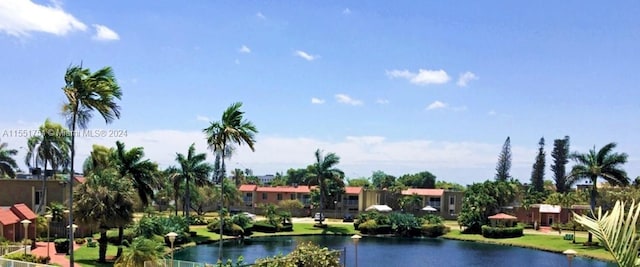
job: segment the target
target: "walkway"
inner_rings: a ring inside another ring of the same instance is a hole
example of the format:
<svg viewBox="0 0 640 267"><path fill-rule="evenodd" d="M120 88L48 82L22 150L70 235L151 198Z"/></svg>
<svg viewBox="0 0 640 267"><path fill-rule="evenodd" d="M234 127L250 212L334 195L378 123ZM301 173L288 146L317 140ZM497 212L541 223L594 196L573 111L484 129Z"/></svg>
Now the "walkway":
<svg viewBox="0 0 640 267"><path fill-rule="evenodd" d="M50 263L54 263L58 264L63 267L70 267L69 260L66 256L68 256L64 253L56 253L54 244L52 241L49 247L49 255L51 259ZM32 249L31 251L33 255L41 256L46 257L47 255L47 242L36 242L36 248ZM81 247L74 243L74 251ZM80 266L77 263L76 265Z"/></svg>

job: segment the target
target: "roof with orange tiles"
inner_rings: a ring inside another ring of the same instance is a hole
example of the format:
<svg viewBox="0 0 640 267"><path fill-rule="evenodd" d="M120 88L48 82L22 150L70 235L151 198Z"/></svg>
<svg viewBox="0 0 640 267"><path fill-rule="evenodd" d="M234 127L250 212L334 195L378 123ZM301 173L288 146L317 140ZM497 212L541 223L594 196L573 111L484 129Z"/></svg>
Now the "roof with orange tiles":
<svg viewBox="0 0 640 267"><path fill-rule="evenodd" d="M257 187L257 192L266 192L285 193L310 193L310 189L309 187L305 185L301 185L302 186L287 186L267 187Z"/></svg>
<svg viewBox="0 0 640 267"><path fill-rule="evenodd" d="M0 208L0 224L1 224L5 226L15 224L19 222L20 221L18 217L8 208Z"/></svg>
<svg viewBox="0 0 640 267"><path fill-rule="evenodd" d="M444 189L434 189L414 188L410 188L406 190L402 190L401 193L403 195L411 195L416 194L422 196L443 196L444 192Z"/></svg>
<svg viewBox="0 0 640 267"><path fill-rule="evenodd" d="M348 186L346 187L345 188L345 194L360 194L362 191L363 187L354 187Z"/></svg>
<svg viewBox="0 0 640 267"><path fill-rule="evenodd" d="M22 203L18 203L20 204L15 204L11 207L11 211L17 215L21 220L27 219L28 220L34 220L38 217L37 216L29 207Z"/></svg>
<svg viewBox="0 0 640 267"><path fill-rule="evenodd" d="M246 184L242 184L244 185L240 185L239 190L241 192L252 192L256 190L257 186L258 185Z"/></svg>

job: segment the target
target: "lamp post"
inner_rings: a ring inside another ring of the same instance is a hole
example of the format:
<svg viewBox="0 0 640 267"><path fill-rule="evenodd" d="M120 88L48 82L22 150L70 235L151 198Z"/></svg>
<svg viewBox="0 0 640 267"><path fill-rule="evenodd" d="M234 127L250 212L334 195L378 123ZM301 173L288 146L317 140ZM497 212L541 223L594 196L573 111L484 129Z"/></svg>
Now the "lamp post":
<svg viewBox="0 0 640 267"><path fill-rule="evenodd" d="M570 267L572 266L572 262L573 258L577 255L577 252L575 250L569 249L567 250L566 250L562 253L565 254L567 256L568 262L568 266Z"/></svg>
<svg viewBox="0 0 640 267"><path fill-rule="evenodd" d="M21 223L24 227L24 236L23 243L25 251L24 253L26 256L27 252L27 246L26 241L28 238L28 227L30 223L31 225L31 221L27 219L23 220L22 219Z"/></svg>
<svg viewBox="0 0 640 267"><path fill-rule="evenodd" d="M165 235L168 237L171 247L171 267L175 266L174 265L174 243L177 236L177 233L173 232L171 232Z"/></svg>
<svg viewBox="0 0 640 267"><path fill-rule="evenodd" d="M50 255L50 223L52 219L53 215L49 214L44 215L45 219L46 217L47 223L47 256L49 259Z"/></svg>
<svg viewBox="0 0 640 267"><path fill-rule="evenodd" d="M356 234L356 235L351 236L352 241L353 240L355 248L355 267L359 266L358 265L358 243L361 238L362 238L361 236Z"/></svg>
<svg viewBox="0 0 640 267"><path fill-rule="evenodd" d="M71 224L73 225L69 225L65 228L67 228L69 232L69 236L72 237L78 227L76 224ZM74 240L69 239L69 250L68 252L70 256L72 252L73 254L73 248Z"/></svg>

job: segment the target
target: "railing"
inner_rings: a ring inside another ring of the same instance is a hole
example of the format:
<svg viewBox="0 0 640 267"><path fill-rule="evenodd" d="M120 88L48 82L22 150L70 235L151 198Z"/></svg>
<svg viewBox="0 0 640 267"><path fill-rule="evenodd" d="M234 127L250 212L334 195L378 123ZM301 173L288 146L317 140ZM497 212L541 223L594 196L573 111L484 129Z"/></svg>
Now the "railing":
<svg viewBox="0 0 640 267"><path fill-rule="evenodd" d="M0 266L5 267L38 267L53 266L55 265L40 264L28 262L19 261L0 258Z"/></svg>
<svg viewBox="0 0 640 267"><path fill-rule="evenodd" d="M0 255L6 255L21 251L24 251L24 246L3 246L1 247L0 248ZM30 250L29 251L30 253Z"/></svg>
<svg viewBox="0 0 640 267"><path fill-rule="evenodd" d="M345 205L352 206L356 206L360 203L359 202L358 200L346 200L345 203Z"/></svg>

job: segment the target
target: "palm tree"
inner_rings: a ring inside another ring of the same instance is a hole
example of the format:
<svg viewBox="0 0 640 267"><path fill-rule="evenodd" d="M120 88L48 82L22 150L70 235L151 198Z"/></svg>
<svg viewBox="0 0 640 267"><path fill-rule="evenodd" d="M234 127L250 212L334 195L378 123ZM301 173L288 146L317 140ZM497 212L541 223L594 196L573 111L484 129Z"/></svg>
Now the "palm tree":
<svg viewBox="0 0 640 267"><path fill-rule="evenodd" d="M239 146L246 144L253 151L255 151L254 147L255 141L255 134L259 132L253 123L244 119L244 112L239 109L243 106L241 102L236 102L227 108L223 113L221 121L211 122L209 127L202 130L207 135L207 143L214 153L220 153L221 163L221 169L214 178L221 186L226 173L225 164L226 153L229 147L236 143ZM222 260L222 242L220 242L219 255L219 260ZM223 222L220 225L220 238L222 238L223 226ZM224 205L220 205L220 213L222 210ZM221 216L220 221L223 221Z"/></svg>
<svg viewBox="0 0 640 267"><path fill-rule="evenodd" d="M190 205L191 183L193 183L197 186L205 186L211 182L207 179L213 168L210 164L206 163L206 154L202 153L196 154L195 148L195 144L192 144L189 148L187 155L177 153L176 160L179 164L179 168L172 168L168 171L172 172L171 176L173 179L174 189L177 193L179 191L179 187L184 181L186 190L185 197L185 206L184 211L188 222L189 218L189 213L191 209Z"/></svg>
<svg viewBox="0 0 640 267"><path fill-rule="evenodd" d="M613 153L612 150L616 147L616 143L609 143L596 152L595 146L587 154L582 154L575 152L570 156L576 163L572 169L569 179L575 180L583 178L589 179L592 183L590 195L590 206L593 213L595 210L597 194L597 178L604 178L608 183L614 186L627 186L630 182L625 171L620 166L627 162L628 157L626 153ZM588 242L592 242L592 234L589 232Z"/></svg>
<svg viewBox="0 0 640 267"><path fill-rule="evenodd" d="M145 266L145 262L156 262L162 258L165 252L164 249L164 245L153 240L142 237L136 237L132 242L127 253L126 253L115 262L114 267L141 267Z"/></svg>
<svg viewBox="0 0 640 267"><path fill-rule="evenodd" d="M47 118L42 126L39 127L40 135L33 136L28 139L28 151L25 160L28 167L32 167L30 163L32 159L36 159L35 162L43 162L44 167L43 171L42 188L42 196L43 202L39 207L38 213L43 213L47 203L47 189L46 185L47 175L47 169L48 163L51 163L54 172L53 177L55 177L55 171L60 165L64 165L68 162L70 141L71 136L69 131L60 124L52 122Z"/></svg>
<svg viewBox="0 0 640 267"><path fill-rule="evenodd" d="M341 170L334 167L338 164L341 158L334 153L328 153L327 155L323 155L321 150L317 149L315 153L316 162L310 166L310 170L307 175L307 181L309 188L313 185L318 185L320 192L320 199L319 210L322 215L327 192L326 185L328 180L335 182L341 187L344 187L344 180L343 182L344 172ZM320 225L322 225L322 220L319 221Z"/></svg>
<svg viewBox="0 0 640 267"><path fill-rule="evenodd" d="M232 169L231 174L232 176L234 181L235 181L236 186L240 186L245 180L245 175L242 169L237 168L233 170Z"/></svg>
<svg viewBox="0 0 640 267"><path fill-rule="evenodd" d="M114 169L109 168L96 171L88 176L86 182L79 185L77 191L75 192L77 201L72 214L74 214L78 221L98 228L100 232L99 245L99 262L105 262L107 247L107 230L114 227L121 227L133 221L134 194L132 190L132 186L130 181L125 179L120 179L118 172Z"/></svg>
<svg viewBox="0 0 640 267"><path fill-rule="evenodd" d="M71 138L70 174L69 183L69 210L73 210L73 182L75 174L74 166L75 150L75 134L77 128L86 129L91 118L94 110L98 111L108 125L115 119L120 117L120 107L114 100L120 99L122 94L121 90L110 67L105 67L93 73L87 68L83 68L77 65L67 68L65 75L65 86L62 88L68 102L63 105L62 112L67 116L67 122L72 133ZM74 257L73 250L70 250L70 266L74 267ZM73 214L70 212L69 221L69 225L73 224ZM73 231L69 231L70 240L73 240Z"/></svg>
<svg viewBox="0 0 640 267"><path fill-rule="evenodd" d="M18 151L15 149L8 149L8 143L0 143L0 177L7 176L13 178L15 177L15 173L14 169L18 169L18 165L13 157L17 155Z"/></svg>

